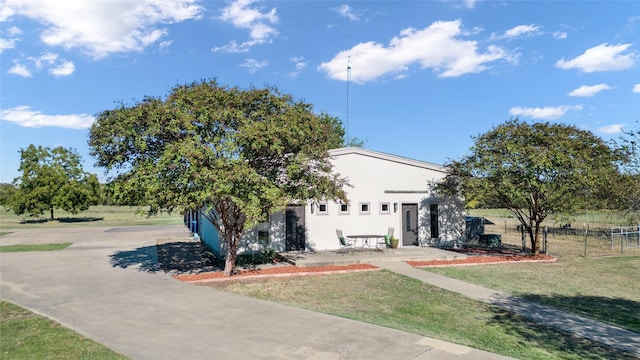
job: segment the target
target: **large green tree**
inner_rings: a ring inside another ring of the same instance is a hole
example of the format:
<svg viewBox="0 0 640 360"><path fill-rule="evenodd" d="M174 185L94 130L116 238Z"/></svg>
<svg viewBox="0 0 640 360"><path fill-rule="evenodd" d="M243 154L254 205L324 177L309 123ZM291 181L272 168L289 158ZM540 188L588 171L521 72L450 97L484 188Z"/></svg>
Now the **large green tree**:
<svg viewBox="0 0 640 360"><path fill-rule="evenodd" d="M441 187L448 191L463 191L467 199L480 198L485 202L498 204L512 212L527 232L534 256L539 253L541 224L549 215L568 213L581 208L599 198L607 191L608 180L617 173L616 161L620 161L620 155L592 133L569 125L547 123L528 123L512 119L474 138L474 144L469 154L449 164L450 171Z"/></svg>
<svg viewBox="0 0 640 360"><path fill-rule="evenodd" d="M112 171L115 192L120 198L133 200L144 199L149 203L151 213L163 210L209 209L214 224L221 235L226 248L225 275L234 274L239 241L243 231L266 219L269 214L282 209L293 202L302 202L315 199L336 199L346 197L343 190L344 180L332 173L327 150L342 145L344 131L338 119L326 115L314 113L312 105L296 99L273 88L255 88L243 89L219 85L214 79L174 87L165 99L149 97L130 105L121 104L117 108L100 113L90 131L89 146L99 165Z"/></svg>
<svg viewBox="0 0 640 360"><path fill-rule="evenodd" d="M615 200L614 206L619 209L624 210L630 223L636 224L640 217L640 130L639 123L636 121L636 127L632 129L624 131L617 144L621 152L625 155L623 160L620 164L621 172L620 176L617 180L614 196Z"/></svg>
<svg viewBox="0 0 640 360"><path fill-rule="evenodd" d="M0 205L4 205L8 203L12 195L15 191L15 187L13 184L7 183L0 183Z"/></svg>
<svg viewBox="0 0 640 360"><path fill-rule="evenodd" d="M81 157L75 149L60 147L52 148L32 145L20 150L21 159L19 171L23 174L14 180L13 184L15 188L6 204L17 215L27 214L31 216L39 216L48 211L52 221L54 218L54 208L62 209L73 214L86 210L97 202L99 187L97 176L84 171L81 164Z"/></svg>

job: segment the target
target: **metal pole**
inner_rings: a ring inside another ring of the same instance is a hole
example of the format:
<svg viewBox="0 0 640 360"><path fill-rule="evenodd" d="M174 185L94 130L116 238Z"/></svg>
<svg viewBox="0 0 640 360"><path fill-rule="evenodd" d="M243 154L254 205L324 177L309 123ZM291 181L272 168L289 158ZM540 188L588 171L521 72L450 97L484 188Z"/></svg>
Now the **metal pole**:
<svg viewBox="0 0 640 360"><path fill-rule="evenodd" d="M546 225L544 228L544 233L543 231L544 237L544 251L545 255L548 255L548 229Z"/></svg>
<svg viewBox="0 0 640 360"><path fill-rule="evenodd" d="M588 246L588 232L587 228L585 228L584 237L585 246L584 251L584 257L587 258Z"/></svg>

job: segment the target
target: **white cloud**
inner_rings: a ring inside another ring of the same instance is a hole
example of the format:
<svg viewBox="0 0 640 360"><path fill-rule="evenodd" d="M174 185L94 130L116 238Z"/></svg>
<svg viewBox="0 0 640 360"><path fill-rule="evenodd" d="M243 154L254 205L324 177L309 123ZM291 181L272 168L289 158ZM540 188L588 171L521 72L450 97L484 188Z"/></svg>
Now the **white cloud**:
<svg viewBox="0 0 640 360"><path fill-rule="evenodd" d="M93 116L86 114L52 115L43 114L42 112L31 110L29 106L20 106L4 110L0 110L0 120L8 121L16 123L21 126L26 127L38 128L43 127L58 127L76 129L85 129L90 127L95 120Z"/></svg>
<svg viewBox="0 0 640 360"><path fill-rule="evenodd" d="M290 77L294 78L298 76L300 72L308 66L310 60L306 60L303 56L299 57L293 57L289 59L294 63L295 69L295 70L289 73L289 77Z"/></svg>
<svg viewBox="0 0 640 360"><path fill-rule="evenodd" d="M635 84L633 88L633 92L636 93L640 93L640 83L636 84Z"/></svg>
<svg viewBox="0 0 640 360"><path fill-rule="evenodd" d="M506 30L504 34L499 36L492 36L492 38L506 39L510 39L527 36L532 36L540 33L541 26L536 24L531 24L529 25L519 25L508 30Z"/></svg>
<svg viewBox="0 0 640 360"><path fill-rule="evenodd" d="M18 27L13 26L4 31L0 31L0 34L4 36L5 34L8 35L8 38L0 37L0 55L4 50L14 48L16 43L19 41L18 36L22 34L22 32Z"/></svg>
<svg viewBox="0 0 640 360"><path fill-rule="evenodd" d="M169 48L171 46L172 42L173 41L161 41L158 46L159 50L163 50Z"/></svg>
<svg viewBox="0 0 640 360"><path fill-rule="evenodd" d="M6 0L0 12L0 18L9 19L13 17L22 16L41 22L44 29L40 35L41 41L50 46L60 46L66 49L78 48L97 59L102 58L114 53L141 51L147 46L167 35L167 30L158 27L162 24L177 22L198 18L202 8L195 4L196 0L168 0L164 1L150 0L122 1L61 1L39 0Z"/></svg>
<svg viewBox="0 0 640 360"><path fill-rule="evenodd" d="M271 37L277 35L278 31L271 25L278 23L279 19L276 13L276 9L272 8L269 12L265 13L261 12L261 9L250 7L256 0L237 0L222 9L222 14L219 18L223 21L232 23L236 28L247 29L250 31L250 40L240 43L234 40L223 46L213 48L213 51L217 51L233 53L246 52L253 46L268 42Z"/></svg>
<svg viewBox="0 0 640 360"><path fill-rule="evenodd" d="M59 57L60 55L49 52L47 52L42 55L34 58L33 56L18 60L14 60L14 66L9 71L9 73L25 77L31 77L35 71L36 72L46 69L48 73L54 76L59 77L67 76L73 74L75 71L75 66L73 62Z"/></svg>
<svg viewBox="0 0 640 360"><path fill-rule="evenodd" d="M604 84L599 84L591 86L584 85L568 93L568 96L583 97L592 97L600 91L612 89L611 87L603 83Z"/></svg>
<svg viewBox="0 0 640 360"><path fill-rule="evenodd" d="M474 8L476 3L477 3L477 0L464 0L465 7L470 8L468 9L472 9Z"/></svg>
<svg viewBox="0 0 640 360"><path fill-rule="evenodd" d="M360 14L355 12L354 11L349 5L344 4L339 7L335 8L331 8L332 11L334 11L339 14L339 15L348 19L351 21L356 21L360 20Z"/></svg>
<svg viewBox="0 0 640 360"><path fill-rule="evenodd" d="M604 134L612 134L621 133L623 130L624 124L611 124L613 125L609 125L598 128L597 131Z"/></svg>
<svg viewBox="0 0 640 360"><path fill-rule="evenodd" d="M553 37L556 39L566 39L568 36L569 35L565 32L561 31L557 31L553 33Z"/></svg>
<svg viewBox="0 0 640 360"><path fill-rule="evenodd" d="M633 66L635 62L634 59L634 53L622 54L633 44L626 44L610 45L605 43L588 49L581 55L569 60L562 59L556 62L555 66L562 69L569 69L576 68L588 73L602 71L615 71L624 70Z"/></svg>
<svg viewBox="0 0 640 360"><path fill-rule="evenodd" d="M249 58L251 59L246 59L244 63L243 63L239 65L248 69L250 73L254 73L263 68L267 66L268 66L269 62L268 60L264 60L260 61L253 59Z"/></svg>
<svg viewBox="0 0 640 360"><path fill-rule="evenodd" d="M346 81L346 70L348 59L351 59L352 80L357 83L363 83L375 80L386 75L390 75L394 77L405 75L411 65L418 64L422 69L430 68L442 78L449 77L456 77L469 73L477 73L487 69L489 63L501 60L513 61L504 49L492 45L488 46L485 52L479 54L477 41L463 40L459 38L467 34L461 28L461 22L457 20L446 22L436 22L421 30L410 28L401 31L400 35L391 39L388 46L371 41L358 44L351 48L340 52L329 61L321 64L318 69L326 72L330 78Z"/></svg>
<svg viewBox="0 0 640 360"><path fill-rule="evenodd" d="M296 70L301 70L307 67L309 62L308 60L304 60L306 59L302 56L303 57L294 57L290 59L293 63L294 62Z"/></svg>
<svg viewBox="0 0 640 360"><path fill-rule="evenodd" d="M568 111L573 110L579 111L583 109L581 105L575 106L560 106L554 107L532 108L514 107L509 110L510 115L517 116L522 116L529 117L534 119L549 120L555 120L565 115Z"/></svg>
<svg viewBox="0 0 640 360"><path fill-rule="evenodd" d="M75 70L75 66L73 62L69 61L64 61L64 62L48 70L48 72L54 76L58 77L67 76L73 74Z"/></svg>
<svg viewBox="0 0 640 360"><path fill-rule="evenodd" d="M32 74L26 66L22 64L16 63L8 72L11 74L20 76L25 77L32 77Z"/></svg>

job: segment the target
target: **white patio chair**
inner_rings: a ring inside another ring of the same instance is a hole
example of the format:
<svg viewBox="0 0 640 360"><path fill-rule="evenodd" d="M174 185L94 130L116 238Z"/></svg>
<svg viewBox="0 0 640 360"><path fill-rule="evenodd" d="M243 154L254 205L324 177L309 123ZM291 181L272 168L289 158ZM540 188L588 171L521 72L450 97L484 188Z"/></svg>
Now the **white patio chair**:
<svg viewBox="0 0 640 360"><path fill-rule="evenodd" d="M376 249L380 248L378 247L380 246L382 251L389 249L391 249L395 254L395 251L391 248L390 241L393 236L394 230L394 228L390 227L389 226L387 233L384 237L380 238L377 239L376 244Z"/></svg>
<svg viewBox="0 0 640 360"><path fill-rule="evenodd" d="M342 230L337 228L336 232L339 242L340 248L339 246L338 252L341 252L350 250L354 252L356 247L356 243L355 239L351 239L344 236Z"/></svg>

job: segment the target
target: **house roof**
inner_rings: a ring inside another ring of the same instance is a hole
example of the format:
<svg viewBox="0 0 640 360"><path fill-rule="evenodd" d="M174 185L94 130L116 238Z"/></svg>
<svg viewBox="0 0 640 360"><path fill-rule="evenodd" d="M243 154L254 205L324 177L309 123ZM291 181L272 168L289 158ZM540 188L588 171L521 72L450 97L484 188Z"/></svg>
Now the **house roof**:
<svg viewBox="0 0 640 360"><path fill-rule="evenodd" d="M422 161L399 156L394 155L357 147L343 147L345 148L340 148L329 150L329 155L333 158L339 156L354 154L398 163L402 164L446 173L446 168L444 166Z"/></svg>

